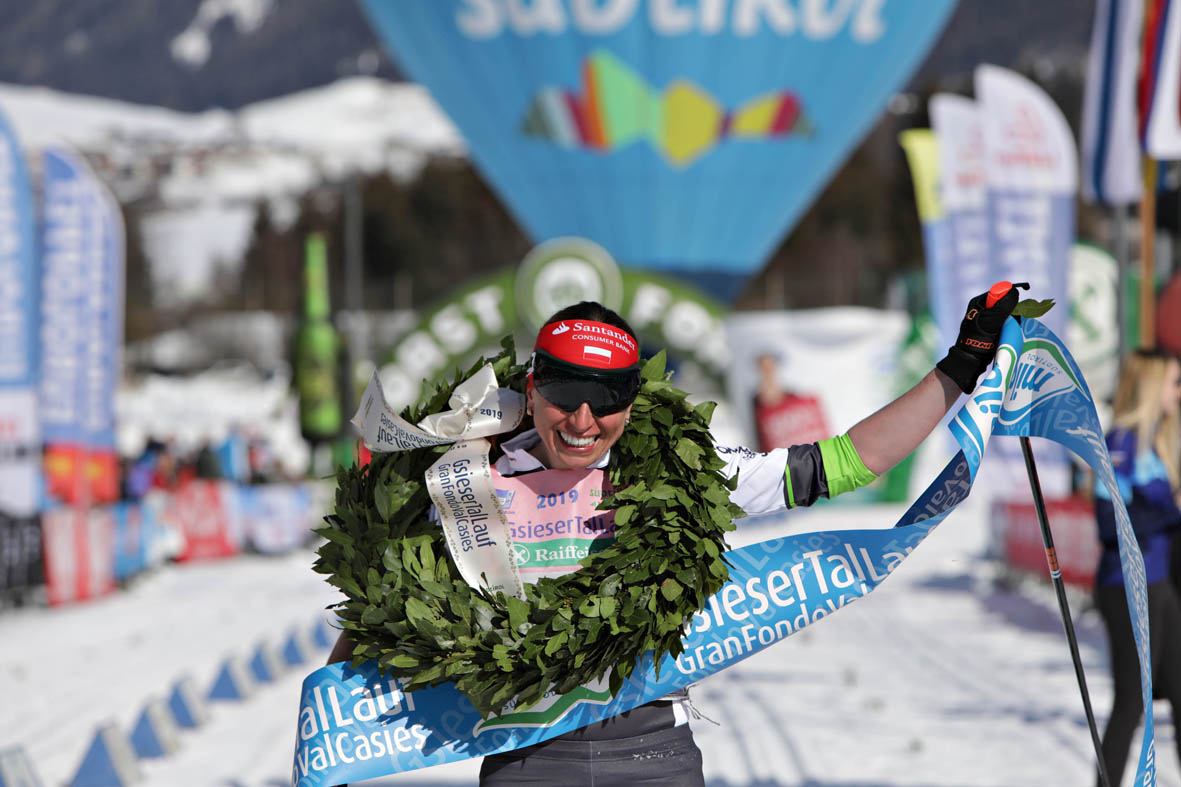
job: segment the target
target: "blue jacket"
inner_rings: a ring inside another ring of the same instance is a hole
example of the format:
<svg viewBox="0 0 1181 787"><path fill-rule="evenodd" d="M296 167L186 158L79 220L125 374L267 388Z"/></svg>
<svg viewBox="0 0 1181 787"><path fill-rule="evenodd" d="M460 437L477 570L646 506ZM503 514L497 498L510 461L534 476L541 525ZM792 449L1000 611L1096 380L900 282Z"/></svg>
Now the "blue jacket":
<svg viewBox="0 0 1181 787"><path fill-rule="evenodd" d="M1181 525L1181 511L1176 504L1164 464L1150 447L1138 450L1135 432L1117 427L1107 435L1106 440L1120 494L1125 504L1144 559L1147 584L1164 581L1169 577L1171 544L1175 529ZM1098 532L1103 548L1096 574L1096 586L1123 585L1123 576L1119 557L1114 506L1105 486L1098 482L1095 489Z"/></svg>

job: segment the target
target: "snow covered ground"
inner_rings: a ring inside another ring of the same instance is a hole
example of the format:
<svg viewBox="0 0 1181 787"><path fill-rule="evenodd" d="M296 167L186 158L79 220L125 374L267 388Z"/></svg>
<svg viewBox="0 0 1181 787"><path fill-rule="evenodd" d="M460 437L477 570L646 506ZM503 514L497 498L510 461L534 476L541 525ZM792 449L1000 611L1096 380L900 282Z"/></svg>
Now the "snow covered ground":
<svg viewBox="0 0 1181 787"><path fill-rule="evenodd" d="M959 509L872 595L694 689L698 710L718 723L693 721L710 787L941 785L995 787L1090 784L1093 753L1054 597L1048 586L1025 584L1013 592L994 584L995 566L981 559L986 538L982 506ZM0 748L23 746L46 787L66 783L73 775L98 724L109 719L129 732L148 698L166 695L176 678L187 674L205 691L227 656L249 657L259 642L280 643L294 627L311 627L336 593L309 569L314 555L306 551L278 558L245 557L223 562L170 567L105 600L69 608L21 610L0 614ZM281 785L289 781L299 686L305 671L299 667L244 700L211 703L209 723L181 733L182 749L170 758L141 762L144 785ZM1105 720L1110 699L1106 649L1100 618L1075 597L1073 609L1096 714ZM795 530L891 526L903 510L899 507L831 505L790 515L785 524ZM378 780L368 785L473 785L479 764L471 761ZM1161 785L1181 786L1167 706L1156 711ZM760 524L737 532L734 545L773 537L784 524Z"/></svg>

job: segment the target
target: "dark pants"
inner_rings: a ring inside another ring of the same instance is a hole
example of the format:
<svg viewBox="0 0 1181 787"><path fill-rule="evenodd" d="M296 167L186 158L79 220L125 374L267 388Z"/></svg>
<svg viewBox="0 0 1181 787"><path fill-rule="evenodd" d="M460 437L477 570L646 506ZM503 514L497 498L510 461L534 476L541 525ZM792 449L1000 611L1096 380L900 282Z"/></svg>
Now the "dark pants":
<svg viewBox="0 0 1181 787"><path fill-rule="evenodd" d="M702 757L687 724L630 737L612 740L584 741L556 739L484 759L480 773L480 787L506 787L510 785L532 785L542 787L703 787Z"/></svg>
<svg viewBox="0 0 1181 787"><path fill-rule="evenodd" d="M1113 705L1102 739L1103 754L1112 787L1120 785L1133 737L1143 714L1139 665L1124 588L1119 585L1096 588L1096 602L1108 632L1114 693ZM1155 695L1170 701L1175 730L1181 730L1181 603L1177 591L1168 580L1148 585L1148 608L1150 639L1150 656ZM1177 737L1178 755L1181 759L1181 733Z"/></svg>

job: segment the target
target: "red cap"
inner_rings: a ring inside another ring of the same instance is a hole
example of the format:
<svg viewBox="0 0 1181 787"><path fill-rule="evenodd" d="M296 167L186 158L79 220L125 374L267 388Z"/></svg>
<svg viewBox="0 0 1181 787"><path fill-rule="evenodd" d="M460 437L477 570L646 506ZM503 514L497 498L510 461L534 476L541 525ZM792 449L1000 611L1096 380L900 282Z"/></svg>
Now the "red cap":
<svg viewBox="0 0 1181 787"><path fill-rule="evenodd" d="M539 331L534 350L544 350L557 359L580 366L599 369L622 369L635 365L639 360L639 350L635 338L623 330L605 323L578 319L570 319L548 324Z"/></svg>
<svg viewBox="0 0 1181 787"><path fill-rule="evenodd" d="M1010 281L998 281L989 289L986 300L985 308L991 308L994 304L1005 296L1014 287Z"/></svg>

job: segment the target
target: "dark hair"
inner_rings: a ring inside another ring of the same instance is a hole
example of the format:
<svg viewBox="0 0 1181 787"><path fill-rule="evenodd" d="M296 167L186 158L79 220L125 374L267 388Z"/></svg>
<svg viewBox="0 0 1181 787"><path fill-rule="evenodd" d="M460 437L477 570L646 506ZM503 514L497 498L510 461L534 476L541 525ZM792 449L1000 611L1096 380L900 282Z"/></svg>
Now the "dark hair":
<svg viewBox="0 0 1181 787"><path fill-rule="evenodd" d="M557 311L544 322L543 326L562 320L573 319L589 320L604 323L627 332L634 339L638 340L636 333L622 316L613 310L597 302L591 301L582 301Z"/></svg>

